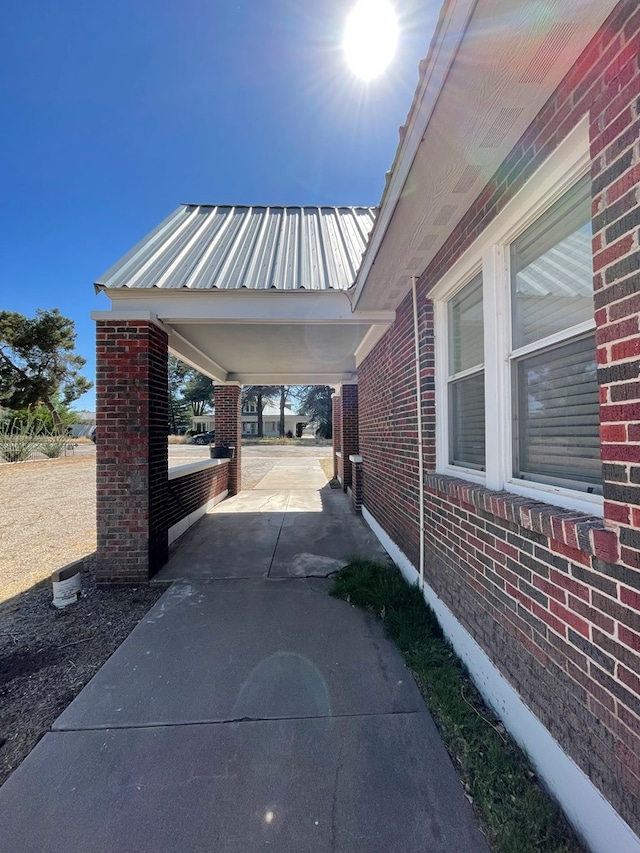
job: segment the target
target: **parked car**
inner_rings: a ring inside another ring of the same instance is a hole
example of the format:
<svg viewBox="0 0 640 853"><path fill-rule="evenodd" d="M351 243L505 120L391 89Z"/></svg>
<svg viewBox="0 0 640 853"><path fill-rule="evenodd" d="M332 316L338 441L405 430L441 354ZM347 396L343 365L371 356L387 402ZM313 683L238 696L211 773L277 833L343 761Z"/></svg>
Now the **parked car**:
<svg viewBox="0 0 640 853"><path fill-rule="evenodd" d="M192 440L194 444L201 445L208 445L214 442L215 438L215 430L211 430L204 433L194 435Z"/></svg>

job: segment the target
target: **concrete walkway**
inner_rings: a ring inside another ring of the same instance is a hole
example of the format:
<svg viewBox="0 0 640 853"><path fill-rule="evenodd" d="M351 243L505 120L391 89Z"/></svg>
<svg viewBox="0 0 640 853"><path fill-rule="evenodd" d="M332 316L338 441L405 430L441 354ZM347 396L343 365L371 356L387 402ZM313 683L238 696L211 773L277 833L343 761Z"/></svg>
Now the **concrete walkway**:
<svg viewBox="0 0 640 853"><path fill-rule="evenodd" d="M276 851L280 853L401 853L489 853L456 774L413 679L377 621L348 604L328 597L331 580L323 578L353 553L379 555L380 548L360 518L352 514L344 494L329 489L319 467L279 462L255 489L222 503L178 542L161 579L174 582L140 624L56 722L54 726L0 790L0 850L15 853L163 853Z"/></svg>

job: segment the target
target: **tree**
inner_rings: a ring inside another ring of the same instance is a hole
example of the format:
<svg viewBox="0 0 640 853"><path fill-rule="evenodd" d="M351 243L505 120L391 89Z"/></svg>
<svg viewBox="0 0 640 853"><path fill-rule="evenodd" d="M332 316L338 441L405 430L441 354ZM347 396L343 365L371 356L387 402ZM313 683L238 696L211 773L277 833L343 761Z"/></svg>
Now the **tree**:
<svg viewBox="0 0 640 853"><path fill-rule="evenodd" d="M182 391L183 398L190 406L194 416L201 416L207 413L211 409L214 393L214 385L211 379L199 373L195 370L190 370L186 378Z"/></svg>
<svg viewBox="0 0 640 853"><path fill-rule="evenodd" d="M332 388L328 386L316 385L300 386L298 393L298 399L300 410L306 414L309 418L317 424L317 431L321 438L332 438Z"/></svg>
<svg viewBox="0 0 640 853"><path fill-rule="evenodd" d="M34 319L15 312L0 311L0 405L10 409L22 409L43 404L51 414L55 428L59 431L64 427L56 405L56 401L65 406L76 400L94 385L79 373L87 360L74 352L76 336L74 322L61 314L57 308L49 311L38 310Z"/></svg>
<svg viewBox="0 0 640 853"><path fill-rule="evenodd" d="M191 416L202 416L211 410L213 397L213 381L187 365L171 354L168 361L169 424L169 428L174 434L186 429L190 426Z"/></svg>
<svg viewBox="0 0 640 853"><path fill-rule="evenodd" d="M249 402L256 402L257 416L257 434L260 439L264 436L263 424L263 413L264 405L271 400L274 395L274 386L252 385L242 387L242 395L243 405Z"/></svg>
<svg viewBox="0 0 640 853"><path fill-rule="evenodd" d="M289 387L283 385L279 386L280 402L279 432L279 437L284 439L285 433L285 428L286 424L285 419L285 408L289 391Z"/></svg>
<svg viewBox="0 0 640 853"><path fill-rule="evenodd" d="M191 369L177 358L170 354L168 358L168 375L169 429L172 434L177 434L190 426L188 407L182 398L182 389L187 375Z"/></svg>

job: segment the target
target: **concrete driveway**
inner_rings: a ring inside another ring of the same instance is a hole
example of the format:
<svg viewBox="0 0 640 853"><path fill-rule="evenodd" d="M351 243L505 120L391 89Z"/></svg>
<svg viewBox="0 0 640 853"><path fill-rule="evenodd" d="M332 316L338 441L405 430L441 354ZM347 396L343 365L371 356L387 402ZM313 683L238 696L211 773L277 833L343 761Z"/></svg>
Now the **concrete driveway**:
<svg viewBox="0 0 640 853"><path fill-rule="evenodd" d="M329 574L352 553L381 554L379 545L340 491L331 491L312 466L276 466L252 491L222 503L177 543L161 580L174 582L150 612L74 701L0 791L0 848L15 853L162 853L277 851L281 853L390 853L489 853L460 783L410 672L376 620L346 603L329 597Z"/></svg>

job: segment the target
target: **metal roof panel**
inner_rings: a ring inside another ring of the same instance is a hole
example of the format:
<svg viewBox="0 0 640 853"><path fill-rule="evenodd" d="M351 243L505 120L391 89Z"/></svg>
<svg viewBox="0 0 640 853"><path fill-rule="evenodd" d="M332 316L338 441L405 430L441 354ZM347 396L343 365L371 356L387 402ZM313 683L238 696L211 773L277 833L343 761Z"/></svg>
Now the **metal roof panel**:
<svg viewBox="0 0 640 853"><path fill-rule="evenodd" d="M103 289L132 288L154 288L203 290L212 289L248 289L309 290L347 289L353 285L377 211L369 207L290 207L182 205L96 281L96 287Z"/></svg>

